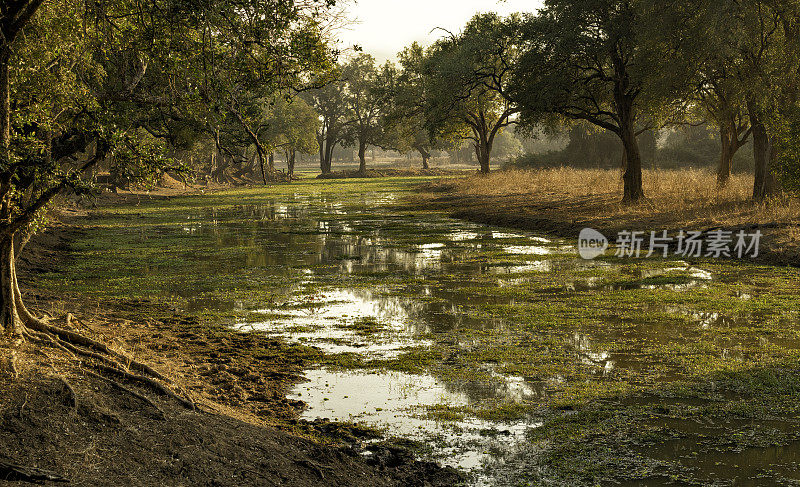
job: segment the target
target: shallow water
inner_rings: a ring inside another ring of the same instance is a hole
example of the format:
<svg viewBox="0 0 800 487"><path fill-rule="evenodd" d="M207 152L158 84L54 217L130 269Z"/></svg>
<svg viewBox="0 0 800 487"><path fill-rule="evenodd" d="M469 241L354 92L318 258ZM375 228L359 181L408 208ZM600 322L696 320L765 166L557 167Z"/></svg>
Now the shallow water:
<svg viewBox="0 0 800 487"><path fill-rule="evenodd" d="M152 214L143 211L139 217L105 215L78 250L75 269L66 281L110 294L171 300L186 311L233 316L234 328L268 334L321 349L327 356L291 394L308 404L303 419L327 418L361 423L428 445L419 453L476 473L476 482L490 485L515 484L513 471L498 473L497 464L526 450L526 432L541 425L548 405L571 404L687 379L712 370L734 370L752 361L782 360L800 347L797 315L773 312L779 299L789 299L796 276L772 276L773 271L715 263L653 260L627 261L605 258L590 262L580 260L571 242L455 220L436 213L411 214L391 208L398 198L397 188L365 192L350 186L347 193L291 192L250 196L247 204L236 205L236 195L220 207L169 209ZM684 466L718 477L713 462L685 457ZM761 468L769 465L770 445L747 454ZM674 443L690 449L692 439L676 439ZM648 452L661 459L670 446ZM785 286L764 287L780 278Z"/></svg>

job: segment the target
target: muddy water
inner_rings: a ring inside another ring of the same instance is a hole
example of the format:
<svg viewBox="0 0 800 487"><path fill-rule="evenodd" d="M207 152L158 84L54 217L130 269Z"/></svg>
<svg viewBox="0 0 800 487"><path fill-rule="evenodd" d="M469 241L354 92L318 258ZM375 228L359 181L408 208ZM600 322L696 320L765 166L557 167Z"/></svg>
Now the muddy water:
<svg viewBox="0 0 800 487"><path fill-rule="evenodd" d="M696 379L718 370L745 370L750 362L766 364L800 356L797 313L780 311L793 292L796 275L775 275L774 271L713 262L580 260L571 242L550 239L542 235L462 222L434 213L409 213L396 209L398 190L319 192L310 189L247 198L247 204L237 205L237 195L215 200L213 207L179 207L100 217L94 234L78 251L88 257L78 261L71 283L119 294L170 299L188 312L230 315L236 328L268 334L323 350L326 357L291 394L308 405L302 418L349 421L382 429L388 435L417 441L422 455L472 472L474 485L515 485L527 476L517 466L532 460L545 443L530 440L554 414L567 417L585 404ZM735 452L692 456L697 437L674 434L681 425L642 422L643 427L672 431L659 447L628 451L651 462L672 463L666 471L690 471L692 482L719 481L724 464L738 465ZM794 478L789 471L797 451L794 438L784 435L780 441L755 441L740 448L755 465L736 474L744 480L770 471L771 459L779 458L779 478ZM792 418L780 417L780 424L794 426Z"/></svg>

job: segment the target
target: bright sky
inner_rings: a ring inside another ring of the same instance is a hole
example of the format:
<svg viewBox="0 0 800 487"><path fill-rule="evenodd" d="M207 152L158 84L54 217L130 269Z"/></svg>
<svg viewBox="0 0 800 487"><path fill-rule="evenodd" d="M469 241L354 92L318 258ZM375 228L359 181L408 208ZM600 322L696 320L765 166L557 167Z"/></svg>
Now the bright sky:
<svg viewBox="0 0 800 487"><path fill-rule="evenodd" d="M395 59L396 54L415 40L427 46L443 35L442 31L430 31L436 27L442 27L457 34L470 18L477 13L486 12L495 12L504 15L514 12L532 12L542 6L542 0L359 0L349 7L350 16L355 22L342 30L338 36L345 48L358 43L366 52L376 57L379 64L389 59Z"/></svg>

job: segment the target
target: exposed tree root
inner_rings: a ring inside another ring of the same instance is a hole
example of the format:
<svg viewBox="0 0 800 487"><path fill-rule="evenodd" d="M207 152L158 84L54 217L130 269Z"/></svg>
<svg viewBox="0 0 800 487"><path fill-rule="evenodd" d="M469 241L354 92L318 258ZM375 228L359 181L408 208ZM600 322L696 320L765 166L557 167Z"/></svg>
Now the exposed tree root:
<svg viewBox="0 0 800 487"><path fill-rule="evenodd" d="M59 340L61 344L77 345L97 350L103 353L115 358L125 364L125 367L140 372L145 373L160 380L169 381L166 377L145 364L134 360L122 354L111 349L106 345L100 342L71 331L60 328L49 324L45 321L34 318L32 319L25 319L26 326L40 332L53 335ZM79 354L90 356L96 359L100 359L100 355L88 350L81 350Z"/></svg>
<svg viewBox="0 0 800 487"><path fill-rule="evenodd" d="M48 345L63 351L69 355L74 359L77 359L77 356L51 336L34 330L24 329L22 333L23 338L43 345Z"/></svg>
<svg viewBox="0 0 800 487"><path fill-rule="evenodd" d="M24 338L62 350L76 360L83 357L86 365L121 377L130 380L176 400L185 407L194 410L197 406L190 400L182 397L173 390L159 381L172 382L162 374L145 364L134 360L109 348L106 344L77 333L52 325L46 321L35 317L27 310L23 303L18 289L16 289L16 307L21 320L20 332ZM130 391L120 384L108 378L113 384L147 402L160 411L153 403L137 393ZM68 315L68 325L73 317Z"/></svg>
<svg viewBox="0 0 800 487"><path fill-rule="evenodd" d="M51 325L48 320L35 317L25 306L20 292L12 259L10 272L12 301L11 320L14 325L13 333L24 339L51 346L65 352L76 360L83 358L88 366L123 377L174 399L187 408L195 410L196 406L192 401L181 396L159 381L170 383L169 379L148 365L132 359L121 353L111 349L106 344L75 332ZM73 316L70 312L65 321L67 326L72 326ZM114 382L118 387L123 388L122 384ZM145 396L136 395L142 400Z"/></svg>
<svg viewBox="0 0 800 487"><path fill-rule="evenodd" d="M296 464L303 466L311 470L318 476L320 480L326 479L324 474L323 469L329 469L329 467L326 467L306 459L302 459L300 460L295 460Z"/></svg>
<svg viewBox="0 0 800 487"><path fill-rule="evenodd" d="M58 378L60 382L61 382L65 389L69 394L70 407L73 409L77 409L78 402L77 395L74 389L64 377L59 376Z"/></svg>
<svg viewBox="0 0 800 487"><path fill-rule="evenodd" d="M25 329L24 334L27 339L57 348L67 353L76 360L82 358L86 360L85 365L107 372L115 374L129 380L136 382L174 399L189 409L196 409L195 403L182 397L170 388L158 381L164 376L146 365L127 359L127 364L121 363L110 357L125 357L116 352L105 355L76 346L73 342L78 341L84 344L93 344L98 342L73 332L69 332L65 335L61 333L66 331L51 325L46 324L38 329ZM131 368L149 375L140 375L130 371ZM75 340L75 337L80 337L80 340ZM65 340L64 336L72 340Z"/></svg>
<svg viewBox="0 0 800 487"><path fill-rule="evenodd" d="M87 370L83 373L107 383L121 391L136 398L151 407L158 413L158 417L162 419L166 417L162 409L159 407L147 397L125 386L114 380Z"/></svg>
<svg viewBox="0 0 800 487"><path fill-rule="evenodd" d="M196 405L192 401L182 397L174 391L152 378L135 374L121 369L100 363L97 363L92 365L100 370L121 376L122 377L142 384L148 386L165 395L177 401L187 408L192 410L196 410Z"/></svg>
<svg viewBox="0 0 800 487"><path fill-rule="evenodd" d="M46 481L55 482L69 482L69 480L50 471L36 468L26 467L9 462L0 461L0 479L10 481L34 482L38 483Z"/></svg>
<svg viewBox="0 0 800 487"><path fill-rule="evenodd" d="M14 382L15 381L19 378L19 371L17 367L17 356L16 352L12 352L9 364L13 378Z"/></svg>

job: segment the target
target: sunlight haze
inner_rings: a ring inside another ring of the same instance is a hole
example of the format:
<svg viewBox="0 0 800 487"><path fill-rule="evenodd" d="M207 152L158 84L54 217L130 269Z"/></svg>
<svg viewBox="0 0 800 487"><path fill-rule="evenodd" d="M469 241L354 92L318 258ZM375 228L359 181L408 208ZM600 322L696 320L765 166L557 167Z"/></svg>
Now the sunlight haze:
<svg viewBox="0 0 800 487"><path fill-rule="evenodd" d="M344 48L354 45L360 45L365 52L372 54L379 63L392 59L405 47L415 41L428 45L443 35L441 29L430 32L438 26L457 34L469 19L477 13L494 11L504 16L514 12L533 12L542 6L542 0L454 0L440 1L410 0L399 2L380 0L359 0L348 7L351 24L342 29L338 36Z"/></svg>

